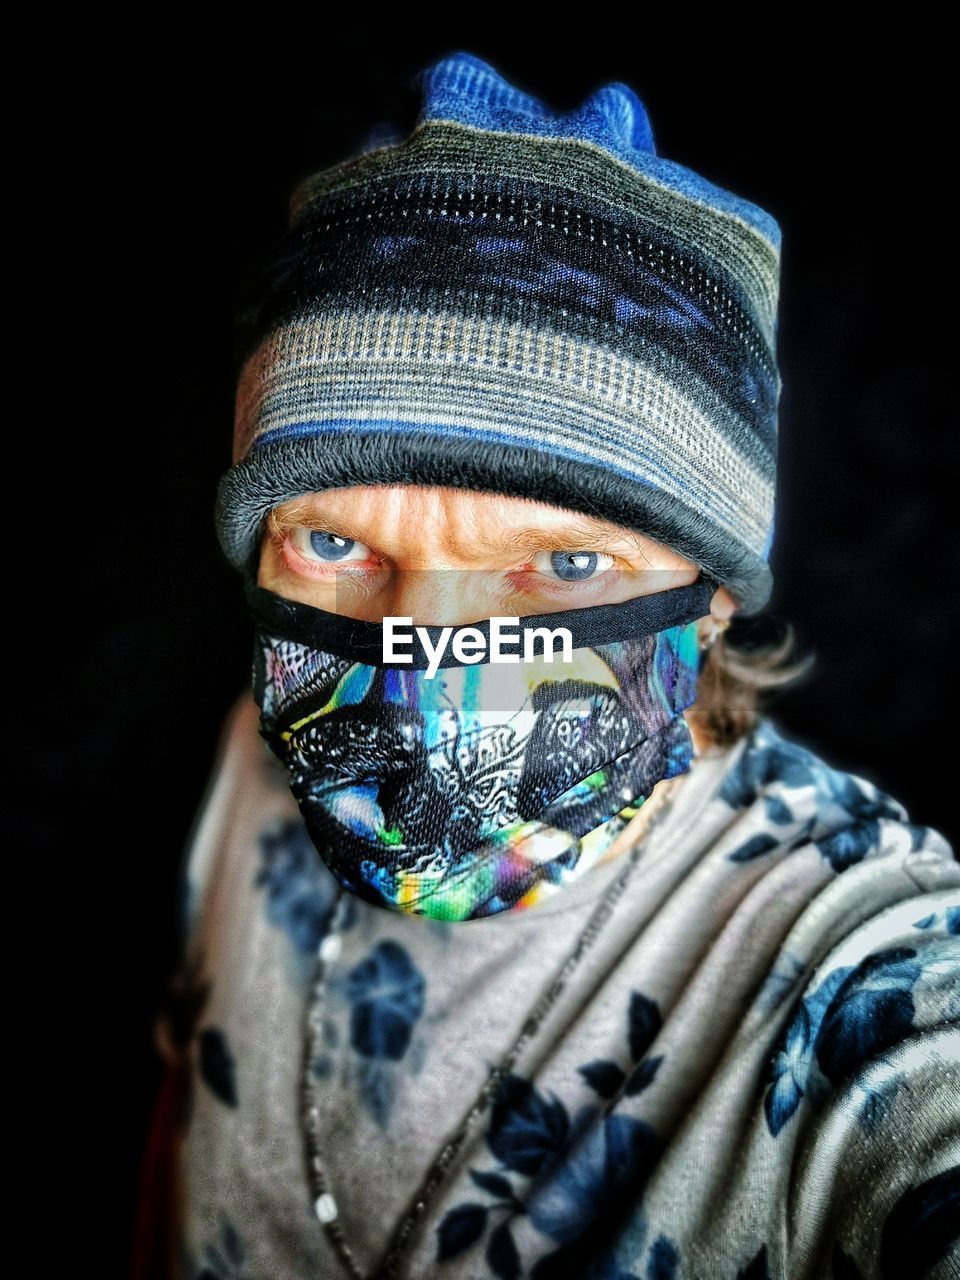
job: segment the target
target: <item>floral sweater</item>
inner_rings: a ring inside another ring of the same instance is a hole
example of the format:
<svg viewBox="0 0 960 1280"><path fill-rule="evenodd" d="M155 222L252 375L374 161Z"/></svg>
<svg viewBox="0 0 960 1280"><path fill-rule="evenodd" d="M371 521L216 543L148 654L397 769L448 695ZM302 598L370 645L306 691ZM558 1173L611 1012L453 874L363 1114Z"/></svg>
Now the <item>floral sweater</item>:
<svg viewBox="0 0 960 1280"><path fill-rule="evenodd" d="M608 1280L720 1280L960 1277L960 865L941 833L909 821L903 806L863 777L837 770L782 733L768 716L733 747L699 755L635 848L602 863L544 907L452 924L385 910L343 893L311 845L282 767L256 733L257 707L246 691L231 708L182 865L182 961L157 1022L158 1043L171 1064L155 1113L139 1215L139 1274L191 1280L304 1280L350 1276ZM446 1147L442 1176L429 1178Z"/></svg>

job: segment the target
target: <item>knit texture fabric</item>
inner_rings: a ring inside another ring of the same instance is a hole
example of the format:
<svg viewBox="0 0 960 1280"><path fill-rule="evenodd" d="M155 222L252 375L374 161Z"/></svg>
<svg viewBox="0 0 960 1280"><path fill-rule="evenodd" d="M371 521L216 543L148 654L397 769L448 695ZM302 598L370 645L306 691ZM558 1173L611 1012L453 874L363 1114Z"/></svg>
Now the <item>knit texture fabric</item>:
<svg viewBox="0 0 960 1280"><path fill-rule="evenodd" d="M233 455L216 493L216 531L227 560L242 572L255 573L263 519L271 508L301 494L334 486L407 483L483 490L547 502L621 524L669 545L728 588L745 614L758 611L770 598L780 380L776 356L781 232L777 222L759 207L657 153L649 113L629 85L608 83L574 111L558 112L506 82L489 63L456 51L417 76L419 115L410 133L380 125L356 155L303 180L291 196L288 227L270 252L240 316Z"/></svg>
<svg viewBox="0 0 960 1280"><path fill-rule="evenodd" d="M523 1046L422 1211L401 1257L395 1280L856 1280L955 1280L960 1273L960 1000L960 867L945 836L913 820L889 792L811 752L767 716L737 744L698 755L638 844L636 869L571 972L565 968L604 893L624 874L635 848L625 849L544 905L465 923L410 917L349 897L344 919L333 915L338 885L314 851L280 765L256 735L257 706L247 692L234 707L181 870L181 961L162 1022L170 1076L152 1127L156 1181L144 1187L143 1254L158 1239L182 1261L181 1280L348 1280L318 1214L304 1134L304 1069L314 1079L321 1163L344 1238L363 1275L374 1277L441 1151L460 1129L492 1068ZM328 967L319 999L312 989L318 953ZM181 1145L168 1116L175 1100L183 1120ZM532 1034L525 1028L565 977ZM305 1036L313 1011L322 1035ZM157 1220L169 1204L180 1220Z"/></svg>

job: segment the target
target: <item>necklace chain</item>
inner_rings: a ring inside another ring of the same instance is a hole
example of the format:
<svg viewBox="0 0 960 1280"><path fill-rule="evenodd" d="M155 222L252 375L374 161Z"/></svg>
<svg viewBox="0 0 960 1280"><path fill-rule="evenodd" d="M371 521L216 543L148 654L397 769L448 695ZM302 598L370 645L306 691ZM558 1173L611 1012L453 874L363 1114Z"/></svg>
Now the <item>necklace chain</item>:
<svg viewBox="0 0 960 1280"><path fill-rule="evenodd" d="M545 1016L567 984L568 979L611 916L646 845L642 838L629 849L623 870L607 888L559 970L527 1016L516 1040L499 1065L494 1066L454 1137L445 1144L418 1188L411 1206L396 1229L388 1252L379 1268L369 1274L363 1271L344 1237L335 1200L327 1184L321 1154L320 1111L317 1095L318 1086L312 1067L321 1046L321 1007L328 970L340 949L339 931L350 894L340 887L328 931L319 944L308 1012L304 1059L303 1095L308 1151L308 1170L316 1213L333 1248L352 1280L391 1280L411 1232L434 1195L457 1152L489 1104L503 1078L509 1073L528 1042L536 1035ZM663 809L676 788L665 787L660 805L653 809ZM643 838L650 832L650 822L642 830Z"/></svg>

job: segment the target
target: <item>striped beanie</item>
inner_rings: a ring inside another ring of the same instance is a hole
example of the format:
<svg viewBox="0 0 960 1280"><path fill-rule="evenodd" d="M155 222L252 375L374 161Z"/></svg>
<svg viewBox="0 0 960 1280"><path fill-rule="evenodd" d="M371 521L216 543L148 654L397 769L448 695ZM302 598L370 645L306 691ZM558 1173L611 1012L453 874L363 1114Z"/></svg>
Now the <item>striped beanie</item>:
<svg viewBox="0 0 960 1280"><path fill-rule="evenodd" d="M744 613L758 612L770 597L780 379L776 357L780 238L779 224L764 210L656 153L650 118L640 98L623 82L599 87L578 109L560 113L510 84L482 59L458 50L417 75L419 114L411 131L378 126L355 155L302 180L290 199L288 226L268 254L238 318L238 366L232 463L217 485L216 524L219 543L232 566L255 578L264 519L270 508L307 492L339 486L405 483L457 487L535 499L615 522L669 545L730 591Z"/></svg>

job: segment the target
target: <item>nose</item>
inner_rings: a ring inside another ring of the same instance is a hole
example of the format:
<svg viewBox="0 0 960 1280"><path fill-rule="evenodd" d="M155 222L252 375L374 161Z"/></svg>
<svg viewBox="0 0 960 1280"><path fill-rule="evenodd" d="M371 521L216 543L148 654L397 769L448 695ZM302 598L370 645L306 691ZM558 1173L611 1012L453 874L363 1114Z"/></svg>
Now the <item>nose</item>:
<svg viewBox="0 0 960 1280"><path fill-rule="evenodd" d="M384 616L412 618L412 626L421 625L462 626L487 617L484 589L484 575L481 571L449 567L425 569L405 568L396 572L384 610Z"/></svg>

